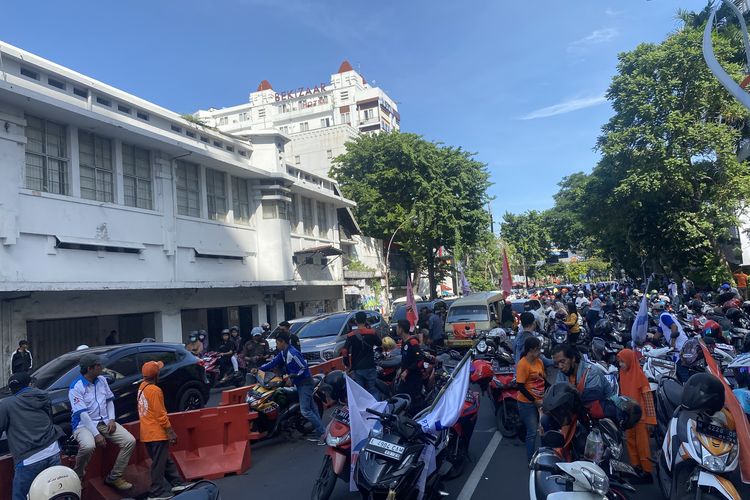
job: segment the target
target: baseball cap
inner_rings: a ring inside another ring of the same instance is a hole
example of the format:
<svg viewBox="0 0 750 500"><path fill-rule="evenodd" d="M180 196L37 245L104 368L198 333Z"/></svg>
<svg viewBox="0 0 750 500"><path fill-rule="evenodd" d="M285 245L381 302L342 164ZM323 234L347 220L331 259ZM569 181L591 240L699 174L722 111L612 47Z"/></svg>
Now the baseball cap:
<svg viewBox="0 0 750 500"><path fill-rule="evenodd" d="M149 361L144 363L142 367L142 373L143 377L148 378L154 378L159 372L164 365L164 363L160 361Z"/></svg>
<svg viewBox="0 0 750 500"><path fill-rule="evenodd" d="M254 327L251 331L251 335L254 336L262 336L264 332L262 327Z"/></svg>
<svg viewBox="0 0 750 500"><path fill-rule="evenodd" d="M101 364L101 359L99 356L92 354L86 354L80 359L79 363L80 369L87 369L97 364Z"/></svg>
<svg viewBox="0 0 750 500"><path fill-rule="evenodd" d="M16 394L21 390L29 386L31 382L31 375L27 372L18 372L9 377L8 385L10 389L12 394Z"/></svg>

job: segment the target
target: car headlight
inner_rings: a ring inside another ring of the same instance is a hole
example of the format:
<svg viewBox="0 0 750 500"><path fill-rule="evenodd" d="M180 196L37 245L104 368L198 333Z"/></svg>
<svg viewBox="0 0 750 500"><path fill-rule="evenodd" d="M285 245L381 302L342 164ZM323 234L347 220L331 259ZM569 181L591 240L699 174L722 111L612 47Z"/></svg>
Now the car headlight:
<svg viewBox="0 0 750 500"><path fill-rule="evenodd" d="M598 495L606 496L609 491L609 481L607 475L595 470L587 467L581 467L581 472L591 485L592 491Z"/></svg>
<svg viewBox="0 0 750 500"><path fill-rule="evenodd" d="M350 433L346 433L345 435L336 437L332 436L329 434L326 435L326 445L333 447L338 447L342 444L350 441L351 437Z"/></svg>
<svg viewBox="0 0 750 500"><path fill-rule="evenodd" d="M487 343L483 340L481 340L477 343L476 348L477 352L481 353L485 353L487 351L488 347Z"/></svg>
<svg viewBox="0 0 750 500"><path fill-rule="evenodd" d="M327 350L322 352L322 358L325 360L329 360L333 359L334 355L334 354L333 350Z"/></svg>

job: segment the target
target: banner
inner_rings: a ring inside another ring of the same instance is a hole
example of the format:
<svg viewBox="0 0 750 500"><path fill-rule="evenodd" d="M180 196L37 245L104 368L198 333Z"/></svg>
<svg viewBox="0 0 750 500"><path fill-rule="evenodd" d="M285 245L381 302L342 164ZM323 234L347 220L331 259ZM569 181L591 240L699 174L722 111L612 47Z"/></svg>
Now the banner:
<svg viewBox="0 0 750 500"><path fill-rule="evenodd" d="M354 475L356 461L360 451L366 444L370 432L376 425L380 425L379 420L370 418L374 416L366 412L368 408L379 412L383 412L387 405L387 401L379 402L374 397L358 384L349 377L345 375L350 424L351 444L351 460L350 491L355 492L357 491Z"/></svg>
<svg viewBox="0 0 750 500"><path fill-rule="evenodd" d="M646 340L648 329L648 306L647 293L644 293L637 315L631 328L631 335L633 346L638 345L642 345ZM647 290L650 283L650 281L646 283L645 291Z"/></svg>
<svg viewBox="0 0 750 500"><path fill-rule="evenodd" d="M503 254L502 277L502 290L506 299L511 293L512 289L512 279L510 271L509 263L505 249L503 249Z"/></svg>
<svg viewBox="0 0 750 500"><path fill-rule="evenodd" d="M416 308L416 304L414 295L413 290L412 282L410 273L407 272L406 305L407 310L406 317L410 324L410 333L417 333L415 329L418 319L418 312Z"/></svg>

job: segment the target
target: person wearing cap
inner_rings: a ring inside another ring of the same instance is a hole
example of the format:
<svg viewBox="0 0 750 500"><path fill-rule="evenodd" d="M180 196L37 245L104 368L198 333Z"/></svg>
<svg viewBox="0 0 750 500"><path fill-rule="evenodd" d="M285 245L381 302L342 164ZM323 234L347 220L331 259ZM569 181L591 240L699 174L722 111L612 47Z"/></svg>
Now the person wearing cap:
<svg viewBox="0 0 750 500"><path fill-rule="evenodd" d="M251 331L251 339L246 342L241 353L241 357L249 369L256 368L265 361L271 353L270 347L268 343L263 337L263 331L262 327L254 327Z"/></svg>
<svg viewBox="0 0 750 500"><path fill-rule="evenodd" d="M318 437L323 437L325 433L325 428L322 423L318 410L313 397L314 383L308 365L301 353L290 344L290 335L285 332L280 332L276 338L278 352L274 358L257 369L251 371L256 374L258 370L265 372L272 370L278 366L284 366L287 374L287 385L292 385L292 383L296 386L300 404L300 412L313 426ZM319 438L313 438L316 442Z"/></svg>
<svg viewBox="0 0 750 500"><path fill-rule="evenodd" d="M189 342L185 345L186 349L194 355L198 356L202 355L204 348L203 343L199 340L197 331L191 331L189 335Z"/></svg>
<svg viewBox="0 0 750 500"><path fill-rule="evenodd" d="M374 357L374 348L382 345L382 341L376 332L367 325L367 313L361 310L355 314L356 327L347 334L345 344L341 352L345 364L351 373L355 381L377 399L379 399L379 392L376 385L377 379L377 372Z"/></svg>
<svg viewBox="0 0 750 500"><path fill-rule="evenodd" d="M288 334L290 338L291 345L300 352L301 350L301 345L298 336L290 332L291 324L287 321L283 321L278 324L279 330L284 332Z"/></svg>
<svg viewBox="0 0 750 500"><path fill-rule="evenodd" d="M137 397L137 404L140 428L140 441L144 443L146 449L152 461L150 473L151 477L151 484L149 492L149 500L158 500L171 498L173 493L177 493L186 489L189 485L184 484L175 464L171 459L169 453L169 446L177 441L177 436L173 430L165 407L163 391L157 384L159 373L164 365L161 361L148 361L142 365L142 374L144 378L139 387Z"/></svg>
<svg viewBox="0 0 750 500"><path fill-rule="evenodd" d="M44 469L60 464L60 448L57 441L65 435L60 428L53 424L51 402L47 392L30 386L31 378L28 372L18 372L11 376L8 383L12 396L0 400L0 434L6 433L8 446L15 465L12 489L12 500L25 500L34 479Z"/></svg>
<svg viewBox="0 0 750 500"><path fill-rule="evenodd" d="M11 375L20 372L31 372L33 365L33 358L28 348L29 344L27 340L24 339L19 342L18 349L13 352L10 359L10 367Z"/></svg>
<svg viewBox="0 0 750 500"><path fill-rule="evenodd" d="M92 457L96 447L105 447L108 440L120 448L116 461L110 473L105 479L105 483L121 491L132 489L132 484L124 480L122 476L125 469L135 448L135 438L115 420L114 396L107 381L102 375L102 366L100 358L93 354L84 354L79 362L80 376L71 383L68 394L71 405L73 435L79 446L74 469L82 481L88 464Z"/></svg>

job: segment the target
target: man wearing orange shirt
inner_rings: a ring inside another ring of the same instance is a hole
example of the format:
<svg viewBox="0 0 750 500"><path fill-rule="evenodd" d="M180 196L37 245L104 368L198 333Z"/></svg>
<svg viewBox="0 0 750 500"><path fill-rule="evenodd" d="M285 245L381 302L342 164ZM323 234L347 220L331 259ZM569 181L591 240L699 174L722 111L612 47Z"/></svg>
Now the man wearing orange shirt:
<svg viewBox="0 0 750 500"><path fill-rule="evenodd" d="M734 275L734 276L739 294L743 297L743 300L748 300L747 291L747 281L749 276L740 268Z"/></svg>
<svg viewBox="0 0 750 500"><path fill-rule="evenodd" d="M177 437L171 426L164 403L163 391L157 386L159 370L164 366L162 362L150 361L145 363L142 368L143 381L139 386L137 402L140 424L140 439L144 444L152 461L151 470L151 487L149 493L149 500L158 500L171 498L173 494L184 490L189 486L183 483L175 465L169 455L169 445L176 442ZM171 485L171 490L165 486L165 480Z"/></svg>

